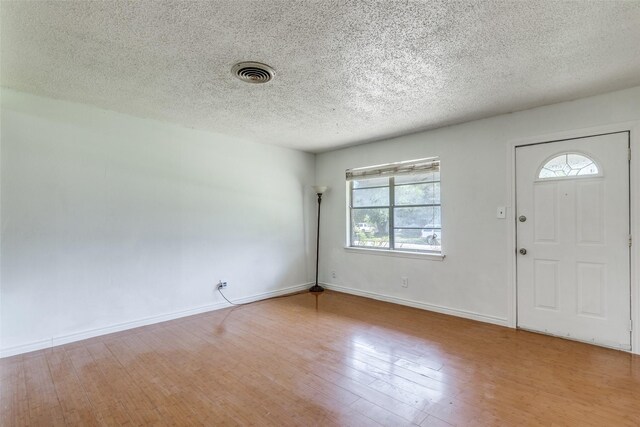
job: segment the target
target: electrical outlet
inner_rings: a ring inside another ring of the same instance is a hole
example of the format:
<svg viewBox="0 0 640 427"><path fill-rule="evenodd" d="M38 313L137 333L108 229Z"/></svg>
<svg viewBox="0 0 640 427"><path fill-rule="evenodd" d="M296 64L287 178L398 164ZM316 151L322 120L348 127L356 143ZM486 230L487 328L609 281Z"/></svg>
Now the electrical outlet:
<svg viewBox="0 0 640 427"><path fill-rule="evenodd" d="M336 279L337 278L337 274L336 271L332 271L331 274L332 279Z"/></svg>
<svg viewBox="0 0 640 427"><path fill-rule="evenodd" d="M408 277L401 277L401 281L402 285L403 288L407 288L408 286Z"/></svg>
<svg viewBox="0 0 640 427"><path fill-rule="evenodd" d="M225 281L219 280L219 281L217 285L217 289L222 289L227 287L227 282Z"/></svg>

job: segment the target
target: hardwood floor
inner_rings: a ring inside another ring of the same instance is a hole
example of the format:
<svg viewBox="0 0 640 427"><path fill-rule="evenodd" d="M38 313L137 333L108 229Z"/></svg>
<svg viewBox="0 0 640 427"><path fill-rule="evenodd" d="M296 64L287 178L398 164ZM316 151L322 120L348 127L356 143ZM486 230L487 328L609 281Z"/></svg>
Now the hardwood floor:
<svg viewBox="0 0 640 427"><path fill-rule="evenodd" d="M521 425L640 426L640 357L621 352L328 291L320 297L318 312L312 295L304 294L203 314L87 340L55 348L1 360L1 426L126 425L343 425L347 426L404 425L440 426L457 425Z"/></svg>

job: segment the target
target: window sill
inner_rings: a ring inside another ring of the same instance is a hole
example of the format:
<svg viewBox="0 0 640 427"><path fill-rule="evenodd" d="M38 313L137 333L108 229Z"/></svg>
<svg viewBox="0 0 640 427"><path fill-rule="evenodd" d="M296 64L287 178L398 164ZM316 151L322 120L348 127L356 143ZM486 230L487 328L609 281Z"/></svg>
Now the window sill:
<svg viewBox="0 0 640 427"><path fill-rule="evenodd" d="M372 255L397 257L417 259L439 261L443 261L446 255L442 254L426 253L405 251L372 249L357 247L345 246L344 248L346 252L350 252L354 253Z"/></svg>

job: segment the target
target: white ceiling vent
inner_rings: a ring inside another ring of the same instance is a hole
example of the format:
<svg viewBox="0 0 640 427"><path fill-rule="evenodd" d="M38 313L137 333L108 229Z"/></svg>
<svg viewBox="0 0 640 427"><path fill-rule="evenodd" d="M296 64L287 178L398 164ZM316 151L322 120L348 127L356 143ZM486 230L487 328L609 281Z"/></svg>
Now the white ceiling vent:
<svg viewBox="0 0 640 427"><path fill-rule="evenodd" d="M268 65L256 62L240 62L232 67L232 74L242 81L249 83L265 83L271 80L275 75L275 70Z"/></svg>

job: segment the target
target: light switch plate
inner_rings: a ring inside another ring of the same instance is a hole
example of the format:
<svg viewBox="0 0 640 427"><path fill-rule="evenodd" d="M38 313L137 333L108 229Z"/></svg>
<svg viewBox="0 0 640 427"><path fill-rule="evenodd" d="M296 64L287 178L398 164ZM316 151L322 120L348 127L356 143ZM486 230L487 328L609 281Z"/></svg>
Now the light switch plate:
<svg viewBox="0 0 640 427"><path fill-rule="evenodd" d="M505 219L506 217L506 207L502 206L501 206L497 208L497 210L496 217L500 219Z"/></svg>

